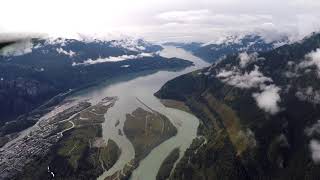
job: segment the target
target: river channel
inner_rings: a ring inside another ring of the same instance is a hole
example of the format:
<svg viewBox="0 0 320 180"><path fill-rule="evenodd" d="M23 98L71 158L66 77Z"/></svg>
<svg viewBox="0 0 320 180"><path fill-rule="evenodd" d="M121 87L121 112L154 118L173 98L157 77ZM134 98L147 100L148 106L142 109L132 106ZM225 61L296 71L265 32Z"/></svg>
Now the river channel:
<svg viewBox="0 0 320 180"><path fill-rule="evenodd" d="M131 176L131 180L151 180L155 179L162 162L169 154L172 150L178 147L180 148L180 157L184 154L185 150L189 147L192 141L197 135L197 129L200 121L193 115L183 111L165 107L153 94L157 91L168 81L180 75L208 66L210 65L201 59L182 49L171 47L165 47L159 54L164 57L175 57L188 60L193 62L194 66L189 67L182 70L170 71L162 71L139 74L132 76L118 78L88 89L82 91L71 97L78 100L87 99L92 103L96 103L107 96L117 96L119 99L115 104L105 115L106 120L103 125L103 136L106 142L111 139L117 143L121 150L121 154L119 159L111 169L103 173L98 179L103 179L117 171L122 169L134 156L134 150L132 145L125 135L120 135L118 131L122 131L125 119L125 115L132 112L139 107L146 109L144 105L136 100L139 99L154 110L159 112L168 117L176 127L178 131L177 135L164 142L152 150L150 154L144 159L140 163L138 167Z"/></svg>

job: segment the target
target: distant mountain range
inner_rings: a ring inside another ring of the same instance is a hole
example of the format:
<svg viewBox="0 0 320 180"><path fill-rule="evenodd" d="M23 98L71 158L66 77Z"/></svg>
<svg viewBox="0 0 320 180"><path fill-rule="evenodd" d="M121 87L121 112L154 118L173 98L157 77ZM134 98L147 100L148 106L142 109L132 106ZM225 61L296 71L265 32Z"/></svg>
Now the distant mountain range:
<svg viewBox="0 0 320 180"><path fill-rule="evenodd" d="M320 137L320 127L319 123L320 111L320 85L319 81L320 67L320 33L315 33L299 42L279 47L274 49L274 44L266 44L256 37L248 37L256 39L257 45L250 46L250 42L241 40L239 45L233 46L238 48L245 47L242 53L229 56L207 68L181 76L166 83L156 95L161 98L182 101L199 117L201 121L198 133L200 137L196 139L174 170L169 179L248 179L318 179L320 175ZM216 47L229 45L226 41L220 45L212 45L204 46L206 50L210 49L217 53ZM257 53L268 49L274 50Z"/></svg>
<svg viewBox="0 0 320 180"><path fill-rule="evenodd" d="M20 116L24 113L29 113L51 98L61 93L69 92L70 89L74 90L117 76L148 70L154 70L176 68L182 68L193 64L189 61L173 58L169 60L160 56L156 53L161 50L162 46L154 45L141 39L132 39L128 38L119 40L103 41L98 40L84 41L58 38L56 39L32 39L20 41L12 44L4 44L0 52L0 139L0 146L3 137L26 128L34 124L38 119L28 118L28 114L24 116Z"/></svg>
<svg viewBox="0 0 320 180"><path fill-rule="evenodd" d="M229 36L218 41L209 42L204 44L202 43L174 43L176 42L168 43L164 43L164 45L169 45L181 48L190 51L195 55L209 62L214 62L223 58L227 56L234 55L241 52L263 52L268 51L280 46L289 43L288 38L284 37L278 40L268 41L260 35L250 34L251 35L235 36Z"/></svg>

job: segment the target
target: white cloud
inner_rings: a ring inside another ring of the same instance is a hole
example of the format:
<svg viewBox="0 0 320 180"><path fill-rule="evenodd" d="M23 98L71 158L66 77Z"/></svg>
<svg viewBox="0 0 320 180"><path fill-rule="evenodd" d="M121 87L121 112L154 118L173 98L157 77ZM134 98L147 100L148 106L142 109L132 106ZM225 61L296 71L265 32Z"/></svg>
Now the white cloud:
<svg viewBox="0 0 320 180"><path fill-rule="evenodd" d="M301 68L306 68L312 66L316 66L318 71L319 77L320 75L320 48L316 49L316 50L309 53L304 57L307 58L298 65Z"/></svg>
<svg viewBox="0 0 320 180"><path fill-rule="evenodd" d="M246 72L243 74L242 74L237 70L228 71L224 70L217 74L217 77L221 79L224 82L230 85L240 88L246 89L251 88L255 88L259 87L265 83L268 82L272 82L272 79L264 76L259 70L259 66L255 66L255 69L249 73L247 72Z"/></svg>
<svg viewBox="0 0 320 180"><path fill-rule="evenodd" d="M316 135L320 135L320 120L317 121L317 122L310 127L306 128L305 131L306 135L310 137L311 136Z"/></svg>
<svg viewBox="0 0 320 180"><path fill-rule="evenodd" d="M319 141L315 139L311 139L310 144L309 142L309 147L311 152L311 156L312 160L316 163L319 163L320 161L320 143ZM307 127L305 130L306 135L309 137L317 136L320 135L320 120L317 121L317 122L310 127Z"/></svg>
<svg viewBox="0 0 320 180"><path fill-rule="evenodd" d="M212 16L212 15L209 10L205 9L201 10L195 10L177 11L171 11L158 14L156 17L162 20L173 22L179 22L183 23L204 21L209 20L210 16Z"/></svg>
<svg viewBox="0 0 320 180"><path fill-rule="evenodd" d="M222 35L255 31L262 32L269 32L265 34L270 37L282 32L291 34L295 37L304 35L311 32L319 29L319 3L315 0L309 0L305 1L301 0L263 0L259 1L253 0L154 0L123 0L111 1L93 0L89 1L85 0L69 1L57 0L53 1L47 0L30 0L26 1L16 0L3 1L1 5L0 17L6 17L1 19L0 24L0 32L40 32L64 36L79 33L96 33L121 32L126 34L143 36L150 40L169 40L192 41L199 40L204 42L217 39Z"/></svg>
<svg viewBox="0 0 320 180"><path fill-rule="evenodd" d="M117 56L113 56L106 58L99 58L94 60L92 59L85 60L84 62L80 63L73 63L72 66L85 65L90 65L103 63L108 62L115 62L127 60L137 59L145 57L151 57L154 55L150 53L140 53L142 54L134 55L127 55Z"/></svg>
<svg viewBox="0 0 320 180"><path fill-rule="evenodd" d="M120 67L125 68L127 68L131 66L129 65L123 65Z"/></svg>
<svg viewBox="0 0 320 180"><path fill-rule="evenodd" d="M224 69L218 73L217 76L217 77L222 78L229 78L233 76L233 75L237 73L238 72L232 71L228 71ZM224 82L227 82L225 79Z"/></svg>
<svg viewBox="0 0 320 180"><path fill-rule="evenodd" d="M72 57L76 55L76 53L71 50L67 51L60 47L61 48L56 48L56 50L59 54L63 54L67 56Z"/></svg>
<svg viewBox="0 0 320 180"><path fill-rule="evenodd" d="M258 106L265 111L271 114L275 114L280 111L280 106L279 108L278 104L281 100L279 93L280 90L282 90L278 87L274 85L271 85L264 87L262 92L260 93L254 93L253 96L254 97L256 101Z"/></svg>
<svg viewBox="0 0 320 180"><path fill-rule="evenodd" d="M114 47L119 47L127 49L132 51L136 51L138 52L146 50L146 48L140 43L141 39L137 38L131 38L127 37L120 40L114 41L110 44ZM144 43L148 43L146 42L141 42Z"/></svg>
<svg viewBox="0 0 320 180"><path fill-rule="evenodd" d="M240 53L239 56L240 62L240 66L243 68L247 66L247 64L251 63L257 60L257 58L258 54L256 53L249 54L246 52L242 52L244 53Z"/></svg>
<svg viewBox="0 0 320 180"><path fill-rule="evenodd" d="M279 112L281 108L277 105L281 100L279 93L281 89L275 85L271 83L274 81L270 78L265 76L259 71L259 67L255 65L255 69L250 72L241 73L239 69L233 66L233 70L228 71L224 69L219 72L216 76L218 78L223 82L229 85L243 89L258 88L257 92L253 93L252 96L255 100L259 108L260 108L266 112L271 114L275 114ZM265 84L269 82L269 85Z"/></svg>
<svg viewBox="0 0 320 180"><path fill-rule="evenodd" d="M32 52L33 44L30 40L25 40L27 41L23 41L17 42L11 45L9 45L0 50L0 55L5 56L18 56L30 53Z"/></svg>
<svg viewBox="0 0 320 180"><path fill-rule="evenodd" d="M310 102L314 104L320 104L320 91L318 90L314 90L313 87L309 86L309 87L301 89L298 89L300 90L295 93L296 97L302 101L306 101Z"/></svg>
<svg viewBox="0 0 320 180"><path fill-rule="evenodd" d="M318 140L312 139L310 142L309 146L311 153L312 160L316 163L319 163L320 161L320 142Z"/></svg>

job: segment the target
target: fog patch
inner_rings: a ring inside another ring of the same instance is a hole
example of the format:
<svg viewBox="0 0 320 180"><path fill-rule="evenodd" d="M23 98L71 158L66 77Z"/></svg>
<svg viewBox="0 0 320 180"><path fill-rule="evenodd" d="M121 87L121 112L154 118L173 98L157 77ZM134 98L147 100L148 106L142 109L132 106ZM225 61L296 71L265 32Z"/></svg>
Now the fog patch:
<svg viewBox="0 0 320 180"><path fill-rule="evenodd" d="M248 73L249 72L245 72L243 75L240 71L236 69L229 71L223 70L219 73L217 75L218 79L219 78L224 82L228 84L242 89L255 88L259 87L265 83L268 82L272 82L272 79L264 76L259 70L259 66L255 66L254 70Z"/></svg>
<svg viewBox="0 0 320 180"><path fill-rule="evenodd" d="M76 53L71 50L67 51L60 47L61 48L56 48L56 51L60 54L66 55L67 56L72 57L76 55Z"/></svg>
<svg viewBox="0 0 320 180"><path fill-rule="evenodd" d="M318 164L320 161L320 141L316 139L314 139L315 137L320 135L320 120L317 121L317 122L310 127L307 127L305 130L305 134L312 139L310 140L309 144L309 148L311 153L311 157L313 161L313 162Z"/></svg>
<svg viewBox="0 0 320 180"><path fill-rule="evenodd" d="M257 145L257 143L254 132L250 129L248 128L244 131L241 130L239 133L240 137L242 134L245 138L246 136L247 142L248 140L248 145L251 147L256 147Z"/></svg>
<svg viewBox="0 0 320 180"><path fill-rule="evenodd" d="M33 44L31 40L22 40L24 41L19 41L10 45L9 45L5 47L0 50L0 55L3 56L9 57L12 56L20 56L26 54L31 53L33 48Z"/></svg>
<svg viewBox="0 0 320 180"><path fill-rule="evenodd" d="M142 54L135 55L131 55L113 56L105 58L99 58L94 60L92 59L85 60L84 62L80 63L73 63L72 66L85 65L90 65L103 63L110 62L117 62L127 60L137 59L145 57L151 57L155 56L151 53L140 53Z"/></svg>
<svg viewBox="0 0 320 180"><path fill-rule="evenodd" d="M152 45L140 39L134 38L130 38L128 37L123 39L111 42L111 46L115 47L122 48L132 51L141 52L146 50L147 49L143 46L145 45Z"/></svg>
<svg viewBox="0 0 320 180"><path fill-rule="evenodd" d="M312 139L309 144L309 146L311 153L311 157L315 164L316 163L318 164L320 161L320 142L318 140Z"/></svg>
<svg viewBox="0 0 320 180"><path fill-rule="evenodd" d="M301 68L305 68L313 66L316 66L317 70L317 72L320 78L320 48L319 48L317 49L316 50L309 53L305 56L305 60L301 62L298 66Z"/></svg>
<svg viewBox="0 0 320 180"><path fill-rule="evenodd" d="M310 127L306 128L305 131L306 135L310 137L314 135L320 134L320 120L317 121L317 122Z"/></svg>
<svg viewBox="0 0 320 180"><path fill-rule="evenodd" d="M120 67L125 68L127 68L131 66L129 65L123 65Z"/></svg>
<svg viewBox="0 0 320 180"><path fill-rule="evenodd" d="M257 59L258 54L256 53L249 54L246 52L242 52L244 53L240 53L238 56L238 57L240 60L240 62L239 63L241 68L243 68L247 66L249 64L258 60Z"/></svg>
<svg viewBox="0 0 320 180"><path fill-rule="evenodd" d="M295 94L296 96L299 100L304 101L310 102L314 104L320 104L320 91L318 90L314 90L313 87L309 86L309 87L297 90L299 91Z"/></svg>
<svg viewBox="0 0 320 180"><path fill-rule="evenodd" d="M282 89L273 84L273 80L270 78L265 76L259 71L259 67L255 65L254 70L247 72L242 73L239 69L235 67L231 70L222 69L216 76L218 78L223 82L227 84L238 88L243 89L257 88L258 90L254 93L252 95L256 102L258 107L265 111L265 112L269 113L273 115L279 112L280 108L278 104L281 100L279 93Z"/></svg>
<svg viewBox="0 0 320 180"><path fill-rule="evenodd" d="M72 41L70 39L62 38L48 37L50 38L46 38L45 45L59 45L63 47L67 45L68 41Z"/></svg>
<svg viewBox="0 0 320 180"><path fill-rule="evenodd" d="M264 90L260 93L254 93L253 96L259 108L260 108L266 112L270 113L271 114L275 114L279 112L280 110L280 106L279 108L278 104L281 100L279 93L280 90L282 90L278 87L274 85L270 85L262 88Z"/></svg>

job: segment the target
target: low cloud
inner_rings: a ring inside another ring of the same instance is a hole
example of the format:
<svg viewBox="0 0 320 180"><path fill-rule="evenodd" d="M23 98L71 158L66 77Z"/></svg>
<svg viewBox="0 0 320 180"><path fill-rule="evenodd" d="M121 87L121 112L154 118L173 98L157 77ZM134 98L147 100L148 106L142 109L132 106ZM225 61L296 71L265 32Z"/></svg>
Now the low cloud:
<svg viewBox="0 0 320 180"><path fill-rule="evenodd" d="M103 63L110 62L115 62L127 60L137 59L145 57L150 57L155 56L151 53L140 53L142 54L135 55L131 55L113 56L105 58L99 58L94 60L92 59L85 60L84 62L80 63L73 63L72 66L85 65L90 65Z"/></svg>
<svg viewBox="0 0 320 180"><path fill-rule="evenodd" d="M279 112L280 108L278 104L281 100L279 93L281 89L275 85L271 83L274 81L270 78L265 76L259 71L259 67L255 66L254 70L250 72L241 73L239 69L235 67L230 72L224 69L216 75L221 81L229 85L243 89L258 88L258 92L252 94L252 95L256 102L259 108L260 108L266 112L271 114L275 114ZM249 55L243 55L246 60L246 63L249 62L247 58L250 58ZM269 85L265 84L269 82Z"/></svg>
<svg viewBox="0 0 320 180"><path fill-rule="evenodd" d="M223 70L216 76L219 78L224 82L228 84L239 88L246 89L251 88L255 88L259 87L265 83L268 82L272 82L272 79L264 76L259 70L259 67L257 66L254 67L256 68L252 71L250 73L246 72L243 74L242 74L236 69L232 71L229 71Z"/></svg>
<svg viewBox="0 0 320 180"><path fill-rule="evenodd" d="M238 57L239 57L240 61L240 65L243 69L245 67L250 63L255 62L257 59L258 54L256 53L249 54L246 52L242 52L244 53L240 53Z"/></svg>
<svg viewBox="0 0 320 180"><path fill-rule="evenodd" d="M320 135L320 120L317 121L317 122L310 127L306 128L305 131L306 135L310 137L314 135Z"/></svg>
<svg viewBox="0 0 320 180"><path fill-rule="evenodd" d="M260 93L254 93L253 96L256 101L257 105L266 112L270 113L271 114L275 114L279 112L280 110L280 106L279 108L278 104L281 100L279 93L280 90L282 90L278 87L274 85L270 85L265 87L264 87L262 92Z"/></svg>
<svg viewBox="0 0 320 180"><path fill-rule="evenodd" d="M314 104L320 104L320 91L318 90L314 90L313 87L309 86L309 87L301 89L297 92L296 91L296 96L299 100L304 101L310 102Z"/></svg>
<svg viewBox="0 0 320 180"><path fill-rule="evenodd" d="M31 53L33 48L33 42L32 44L31 40L26 40L24 41L19 41L13 44L7 46L0 50L0 55L9 57L10 56L20 56L26 54Z"/></svg>
<svg viewBox="0 0 320 180"><path fill-rule="evenodd" d="M305 60L301 62L298 66L301 68L308 68L306 67L316 66L319 77L320 77L320 48L316 49L316 50L311 52L305 56Z"/></svg>
<svg viewBox="0 0 320 180"><path fill-rule="evenodd" d="M173 22L185 23L194 22L204 22L210 20L210 17L213 17L213 15L209 10L205 9L199 9L201 10L196 10L178 11L170 11L158 14L156 17L162 20Z"/></svg>
<svg viewBox="0 0 320 180"><path fill-rule="evenodd" d="M63 54L67 56L72 57L76 55L76 53L71 50L67 51L62 48L56 48L56 50L59 54Z"/></svg>
<svg viewBox="0 0 320 180"><path fill-rule="evenodd" d="M114 47L118 47L130 50L131 51L141 52L146 50L146 48L140 43L148 43L146 42L141 42L140 39L136 38L132 38L126 37L126 38L116 41L114 41L110 44Z"/></svg>
<svg viewBox="0 0 320 180"><path fill-rule="evenodd" d="M312 139L310 142L309 146L311 153L312 160L316 163L319 163L320 161L320 142L318 140Z"/></svg>
<svg viewBox="0 0 320 180"><path fill-rule="evenodd" d="M73 35L77 33L97 33L120 32L125 34L140 35L149 39L157 41L174 39L177 40L201 41L206 42L221 37L221 35L228 35L241 32L263 31L267 31L266 36L272 37L281 32L290 34L294 37L308 34L319 29L319 3L315 0L271 0L265 1L241 0L227 0L223 1L219 0L156 0L152 1L148 0L143 0L135 1L129 0L113 1L112 3L105 1L90 1L80 0L77 4L77 8L74 8L74 3L58 0L50 2L50 10L47 3L39 3L39 0L29 0L23 3L18 0L2 1L2 7L7 7L0 10L0 16L3 17L0 23L0 30L3 32L43 32L59 36L69 34ZM22 7L16 11L19 13L12 13L12 9L17 9L17 3ZM175 28L172 28L166 24L176 24ZM70 19L64 17L70 17L73 23L70 23ZM59 13L54 12L59 8Z"/></svg>
<svg viewBox="0 0 320 180"><path fill-rule="evenodd" d="M317 121L317 122L310 127L307 127L305 130L305 134L309 137L311 138L309 145L310 153L311 151L311 156L312 160L316 163L319 163L320 161L320 142L318 140L314 139L312 139L320 135L320 120Z"/></svg>

